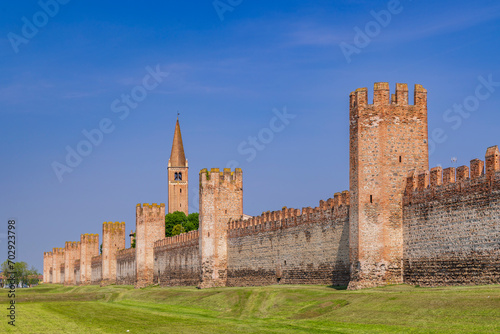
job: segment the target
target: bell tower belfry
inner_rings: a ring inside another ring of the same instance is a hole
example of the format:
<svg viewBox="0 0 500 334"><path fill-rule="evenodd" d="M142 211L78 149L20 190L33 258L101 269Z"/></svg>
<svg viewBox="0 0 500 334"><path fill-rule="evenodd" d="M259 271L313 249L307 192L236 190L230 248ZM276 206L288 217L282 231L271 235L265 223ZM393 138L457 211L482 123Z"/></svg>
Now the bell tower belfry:
<svg viewBox="0 0 500 334"><path fill-rule="evenodd" d="M178 117L177 119L174 134L171 155L168 164L167 172L168 186L168 213L179 211L183 212L188 216L188 162L185 156L179 121Z"/></svg>

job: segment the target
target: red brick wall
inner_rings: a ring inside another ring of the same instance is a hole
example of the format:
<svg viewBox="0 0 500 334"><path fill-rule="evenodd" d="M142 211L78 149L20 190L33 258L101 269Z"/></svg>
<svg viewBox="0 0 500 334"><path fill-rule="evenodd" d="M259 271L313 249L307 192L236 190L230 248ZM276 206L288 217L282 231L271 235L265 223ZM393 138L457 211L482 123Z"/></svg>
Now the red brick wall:
<svg viewBox="0 0 500 334"><path fill-rule="evenodd" d="M412 174L408 177L404 203L404 279L406 283L432 286L443 285L500 283L500 167L495 167L491 160L486 160L487 169L494 172L488 176L484 175L480 162L476 159L471 161L471 175L460 180L449 175L454 169L447 170L448 177L441 181L442 169L437 167L430 172L430 181L428 173Z"/></svg>
<svg viewBox="0 0 500 334"><path fill-rule="evenodd" d="M91 262L91 271L92 269L91 276L91 284L96 285L97 285L101 284L102 278L102 263L103 263L102 259L102 255L100 255L92 257Z"/></svg>
<svg viewBox="0 0 500 334"><path fill-rule="evenodd" d="M242 286L276 284L314 284L347 285L349 281L349 249L348 245L349 225L349 210L348 193L344 191L344 197L339 193L332 199L320 202L320 206L316 208L305 208L301 210L285 208L281 211L264 213L262 216L243 221L231 222L228 233L228 286Z"/></svg>
<svg viewBox="0 0 500 334"><path fill-rule="evenodd" d="M136 282L136 260L135 262L136 248L130 248L117 251L117 262L116 283L120 285L134 285Z"/></svg>
<svg viewBox="0 0 500 334"><path fill-rule="evenodd" d="M154 282L160 283L160 286L187 286L198 285L200 281L199 235L197 230L164 239L155 242L154 251L155 262L154 265Z"/></svg>

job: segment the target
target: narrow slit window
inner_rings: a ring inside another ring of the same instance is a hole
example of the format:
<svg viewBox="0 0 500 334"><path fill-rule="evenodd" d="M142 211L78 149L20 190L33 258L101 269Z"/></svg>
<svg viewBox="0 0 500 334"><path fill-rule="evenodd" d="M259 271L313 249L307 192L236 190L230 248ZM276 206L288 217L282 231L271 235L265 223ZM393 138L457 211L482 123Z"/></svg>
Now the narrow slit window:
<svg viewBox="0 0 500 334"><path fill-rule="evenodd" d="M399 161L401 164L402 160L402 156L399 156Z"/></svg>
<svg viewBox="0 0 500 334"><path fill-rule="evenodd" d="M373 197L374 196L370 195L370 203L373 203Z"/></svg>

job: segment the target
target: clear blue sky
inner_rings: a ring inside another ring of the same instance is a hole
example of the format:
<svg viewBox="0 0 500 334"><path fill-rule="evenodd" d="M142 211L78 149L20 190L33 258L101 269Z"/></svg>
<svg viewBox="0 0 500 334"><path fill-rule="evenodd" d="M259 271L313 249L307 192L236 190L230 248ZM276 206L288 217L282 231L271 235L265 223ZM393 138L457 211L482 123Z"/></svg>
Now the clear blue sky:
<svg viewBox="0 0 500 334"><path fill-rule="evenodd" d="M438 142L430 157L431 165L451 166L451 157L457 157L457 165L468 164L472 158L483 158L487 147L500 143L500 84L480 87L481 79L500 82L499 54L500 6L497 1L401 1L399 5L385 1L218 1L218 12L211 1L127 1L115 2L63 0L59 7L48 6L46 15L37 1L10 1L0 4L0 77L1 189L0 250L5 258L7 218L18 218L18 259L42 269L43 252L79 239L82 233L102 233L102 221L126 221L128 232L135 227L135 204L167 201L166 166L170 152L176 115L179 110L185 150L189 162L191 211L197 211L198 173L201 168L226 167L229 161L238 162L244 173L244 212L251 215L284 207L316 206L319 201L348 188L348 93L362 86L372 91L374 81L388 81L393 90L397 82L409 83L411 96L415 82L428 89L429 130L438 129ZM61 183L53 169L54 162L66 165L67 145L74 150L85 138L81 131L99 128L100 121L112 129L72 171L63 174ZM295 116L286 126L274 119L276 111L284 111ZM146 75L158 67L169 76L157 76L160 85ZM357 47L347 62L340 45ZM378 24L371 13L392 9L390 18L382 15ZM369 29L369 40L355 39L357 31ZM255 156L248 138L260 136ZM466 103L472 112L453 110L453 105ZM133 93L139 100L129 102L129 108L121 99ZM151 90L144 89L143 78Z"/></svg>

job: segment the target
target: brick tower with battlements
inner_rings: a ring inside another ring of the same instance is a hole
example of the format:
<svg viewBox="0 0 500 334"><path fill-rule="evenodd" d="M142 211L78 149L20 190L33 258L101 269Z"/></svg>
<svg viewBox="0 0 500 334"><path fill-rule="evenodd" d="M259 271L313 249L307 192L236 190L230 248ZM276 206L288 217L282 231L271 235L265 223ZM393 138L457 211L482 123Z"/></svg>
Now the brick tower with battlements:
<svg viewBox="0 0 500 334"><path fill-rule="evenodd" d="M228 223L232 220L237 220L241 218L243 214L243 188L242 171L238 168L233 172L229 169L225 169L222 173L216 167L210 171L206 169L201 170L199 177L200 186L199 190L200 194L200 210L199 217L200 221L199 236L199 244L201 263L201 278L200 287L204 288L221 286L225 286L227 281L227 235Z"/></svg>
<svg viewBox="0 0 500 334"><path fill-rule="evenodd" d="M126 239L125 222L103 222L102 259L102 285L112 284L116 282L116 254L118 250L125 249Z"/></svg>
<svg viewBox="0 0 500 334"><path fill-rule="evenodd" d="M375 83L373 104L368 103L367 88L360 88L350 94L350 239L350 248L351 280L348 288L353 289L403 282L402 267L403 248L402 211L402 201L406 178L411 170L428 170L428 162L427 91L420 85L415 85L414 98L414 105L409 105L407 84L396 84L396 93L391 95L388 83Z"/></svg>
<svg viewBox="0 0 500 334"><path fill-rule="evenodd" d="M183 212L188 216L188 162L185 156L179 121L177 118L170 158L168 162L167 174L168 184L168 213L179 211Z"/></svg>
<svg viewBox="0 0 500 334"><path fill-rule="evenodd" d="M52 282L50 283L57 284L64 283L61 279L60 271L60 267L64 262L64 248L53 248L52 255L53 253L52 260Z"/></svg>
<svg viewBox="0 0 500 334"><path fill-rule="evenodd" d="M147 204L141 205L137 203L136 212L136 248L136 267L137 281L135 285L136 288L141 288L149 285L153 283L154 255L154 245L155 241L165 238L165 204L158 205L155 203L151 205Z"/></svg>
<svg viewBox="0 0 500 334"><path fill-rule="evenodd" d="M84 285L91 284L91 261L93 256L99 256L99 234L82 234L80 241L80 284Z"/></svg>
<svg viewBox="0 0 500 334"><path fill-rule="evenodd" d="M44 252L43 265L43 283L51 283L52 281L52 276L53 272L52 267L53 257L53 253L51 252Z"/></svg>
<svg viewBox="0 0 500 334"><path fill-rule="evenodd" d="M80 258L80 241L77 242L66 242L64 252L64 285L74 285L74 261Z"/></svg>

